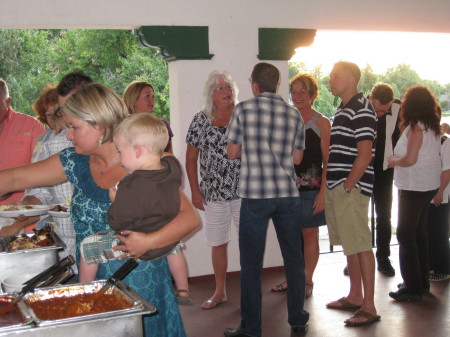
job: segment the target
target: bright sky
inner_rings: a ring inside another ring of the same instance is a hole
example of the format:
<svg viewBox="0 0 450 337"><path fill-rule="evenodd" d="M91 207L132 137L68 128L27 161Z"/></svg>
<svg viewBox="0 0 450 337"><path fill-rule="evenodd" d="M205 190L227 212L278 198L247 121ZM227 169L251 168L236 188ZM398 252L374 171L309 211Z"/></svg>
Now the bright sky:
<svg viewBox="0 0 450 337"><path fill-rule="evenodd" d="M376 74L385 73L387 69L403 63L408 64L424 79L435 80L442 84L450 83L450 34L436 33L379 32L345 31L330 31L323 30L317 31L314 43L309 47L296 48L296 53L290 61L305 62L309 69L316 65L322 64L322 70L326 75L330 72L334 63L340 60L355 62L363 69L368 63Z"/></svg>

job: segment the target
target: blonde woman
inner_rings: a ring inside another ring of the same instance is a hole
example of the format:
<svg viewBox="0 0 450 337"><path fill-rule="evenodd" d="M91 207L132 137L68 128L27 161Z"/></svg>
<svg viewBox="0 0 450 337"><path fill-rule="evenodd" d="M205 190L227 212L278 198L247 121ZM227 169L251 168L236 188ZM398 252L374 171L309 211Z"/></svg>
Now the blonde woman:
<svg viewBox="0 0 450 337"><path fill-rule="evenodd" d="M155 100L155 95L153 86L149 83L144 81L133 81L128 85L123 94L123 98L124 102L127 107L129 114L150 113L154 112ZM175 282L178 304L187 305L193 304L193 299L191 298L188 283L188 272L186 260L184 255L182 249L177 249L174 253L169 255L168 258L170 270ZM173 133L168 123L163 119L161 119L166 125L169 136L169 141L165 151L172 153L172 141Z"/></svg>
<svg viewBox="0 0 450 337"><path fill-rule="evenodd" d="M110 89L101 84L93 83L83 88L71 97L63 107L63 116L69 128L68 139L72 141L74 147L67 148L45 160L26 166L0 171L0 196L12 191L41 186L51 186L68 180L75 186L71 201L71 216L76 234L77 254L78 256L80 242L87 236L110 228L107 219L107 211L110 205L109 190L127 175L119 161L117 152L112 140L115 129L128 115L128 111L120 98ZM158 337L185 337L184 328L172 288L171 281L166 258L153 261L139 261L139 265L123 280L144 298L158 308L158 315L143 318L145 336ZM152 249L161 248L178 241L200 224L197 215L185 195L180 191L180 210L177 216L160 230L152 233L140 233L132 231L124 231L125 236L118 237L125 244L117 247L135 259ZM124 263L119 260L100 264L95 279L107 279Z"/></svg>

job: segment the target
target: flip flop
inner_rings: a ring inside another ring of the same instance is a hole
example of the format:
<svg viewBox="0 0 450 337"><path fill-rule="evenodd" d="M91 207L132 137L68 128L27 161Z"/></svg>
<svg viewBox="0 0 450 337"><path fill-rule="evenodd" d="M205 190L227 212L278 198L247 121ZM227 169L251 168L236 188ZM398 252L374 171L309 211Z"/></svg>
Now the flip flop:
<svg viewBox="0 0 450 337"><path fill-rule="evenodd" d="M282 286L288 282L286 280L280 283L275 285L271 290L271 292L283 292L287 291L287 286L285 287Z"/></svg>
<svg viewBox="0 0 450 337"><path fill-rule="evenodd" d="M361 307L361 305L357 305L352 303L345 299L345 297L343 297L334 302L337 302L341 304L342 305L338 305L330 304L333 302L326 304L326 307L330 309L345 310L351 310L360 309Z"/></svg>
<svg viewBox="0 0 450 337"><path fill-rule="evenodd" d="M357 310L352 317L344 321L346 325L347 326L352 327L365 325L373 323L378 321L382 318L381 317L380 315L375 315L365 311L361 310ZM351 318L358 318L359 317L367 318L365 319L367 320L354 322L350 321Z"/></svg>
<svg viewBox="0 0 450 337"><path fill-rule="evenodd" d="M218 301L209 299L202 304L201 308L207 310L213 309L217 307L219 305L227 302L226 298Z"/></svg>

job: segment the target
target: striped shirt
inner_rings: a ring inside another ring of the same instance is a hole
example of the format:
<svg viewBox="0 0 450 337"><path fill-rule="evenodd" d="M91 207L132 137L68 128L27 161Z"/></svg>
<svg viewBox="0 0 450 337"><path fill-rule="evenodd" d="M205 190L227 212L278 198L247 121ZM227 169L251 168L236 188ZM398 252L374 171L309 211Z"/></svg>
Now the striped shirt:
<svg viewBox="0 0 450 337"><path fill-rule="evenodd" d="M294 149L305 150L305 137L304 124L298 110L288 105L278 94L266 92L238 104L233 113L226 134L226 138L229 143L241 145L241 162L239 192L240 197L254 199L292 197L299 197L295 182L296 178L292 154Z"/></svg>
<svg viewBox="0 0 450 337"><path fill-rule="evenodd" d="M327 175L327 186L331 189L345 181L351 170L358 153L357 143L361 141L368 140L372 141L372 160L360 180L356 183L356 187L361 188L361 193L369 196L372 194L374 173L373 166L373 159L375 152L376 124L376 116L373 107L369 100L360 93L352 98L344 107L342 104L338 107L331 130L330 147Z"/></svg>

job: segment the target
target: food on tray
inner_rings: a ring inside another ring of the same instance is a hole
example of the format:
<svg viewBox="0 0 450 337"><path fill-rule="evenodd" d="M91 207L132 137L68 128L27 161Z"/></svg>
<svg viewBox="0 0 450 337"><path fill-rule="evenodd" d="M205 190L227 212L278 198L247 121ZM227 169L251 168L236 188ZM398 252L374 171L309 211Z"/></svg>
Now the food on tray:
<svg viewBox="0 0 450 337"><path fill-rule="evenodd" d="M34 235L30 236L26 234L22 234L12 238L8 245L8 250L13 251L36 248L46 247L54 245L55 243L51 237L51 228L47 227L39 230L33 229Z"/></svg>
<svg viewBox="0 0 450 337"><path fill-rule="evenodd" d="M102 313L130 308L132 305L125 297L114 294L104 294L96 299L95 304L93 306L94 293L84 293L71 296L52 297L54 298L33 301L28 303L37 317L41 320L54 320L86 315Z"/></svg>
<svg viewBox="0 0 450 337"><path fill-rule="evenodd" d="M34 209L34 206L32 205L0 205L0 211L17 211L26 210L30 210Z"/></svg>
<svg viewBox="0 0 450 337"><path fill-rule="evenodd" d="M56 212L68 212L68 207L65 207L60 205L56 205L56 206L50 209L49 210L49 211Z"/></svg>
<svg viewBox="0 0 450 337"><path fill-rule="evenodd" d="M24 323L25 319L20 311L17 306L17 304L14 304L12 308L6 313L5 314L0 316L0 327L4 327L17 324ZM4 307L6 307L13 299L13 297L9 296L2 296L4 297L0 297L0 311L2 311Z"/></svg>
<svg viewBox="0 0 450 337"><path fill-rule="evenodd" d="M12 218L18 217L22 215L30 217L31 216L35 216L42 215L46 214L51 206L45 205L0 205L0 216L3 217L14 217Z"/></svg>

